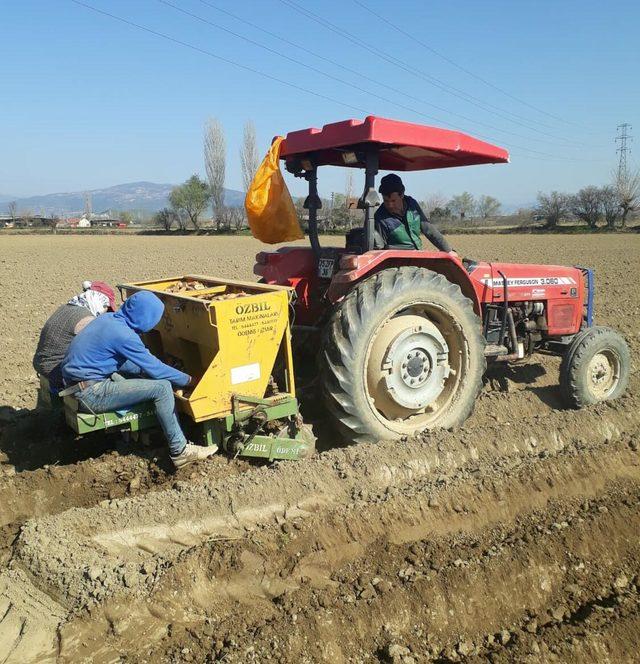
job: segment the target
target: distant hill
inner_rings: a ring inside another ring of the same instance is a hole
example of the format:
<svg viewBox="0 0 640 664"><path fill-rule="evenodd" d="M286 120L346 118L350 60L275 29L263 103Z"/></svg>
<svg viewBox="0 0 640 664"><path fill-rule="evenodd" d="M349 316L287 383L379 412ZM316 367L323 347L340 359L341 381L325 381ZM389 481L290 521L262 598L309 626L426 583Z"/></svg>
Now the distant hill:
<svg viewBox="0 0 640 664"><path fill-rule="evenodd" d="M15 200L19 211L30 211L35 214L67 216L83 213L85 206L85 195L90 194L93 213L109 210L129 210L153 213L168 205L168 197L171 190L175 185L146 182L136 182L117 185L103 189L78 192L59 193L12 199L5 195L0 195L0 211L6 212L10 201ZM245 193L235 190L225 189L225 204L231 207L243 205Z"/></svg>

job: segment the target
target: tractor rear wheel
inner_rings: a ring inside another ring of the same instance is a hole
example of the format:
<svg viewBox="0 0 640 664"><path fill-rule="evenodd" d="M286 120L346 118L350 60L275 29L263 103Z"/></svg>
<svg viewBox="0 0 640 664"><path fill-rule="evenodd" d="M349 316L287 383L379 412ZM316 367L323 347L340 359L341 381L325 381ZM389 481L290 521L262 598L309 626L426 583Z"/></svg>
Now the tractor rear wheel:
<svg viewBox="0 0 640 664"><path fill-rule="evenodd" d="M625 339L616 331L607 327L594 326L577 334L562 359L560 370L560 388L563 398L570 407L577 408L616 398L624 392L628 383L630 367L630 353Z"/></svg>
<svg viewBox="0 0 640 664"><path fill-rule="evenodd" d="M342 437L353 442L375 441L410 436L427 428L459 426L471 414L480 388L485 367L484 342L479 319L470 300L463 295L459 287L439 274L423 268L407 266L383 270L360 282L337 308L327 326L321 356L321 384L331 418Z"/></svg>

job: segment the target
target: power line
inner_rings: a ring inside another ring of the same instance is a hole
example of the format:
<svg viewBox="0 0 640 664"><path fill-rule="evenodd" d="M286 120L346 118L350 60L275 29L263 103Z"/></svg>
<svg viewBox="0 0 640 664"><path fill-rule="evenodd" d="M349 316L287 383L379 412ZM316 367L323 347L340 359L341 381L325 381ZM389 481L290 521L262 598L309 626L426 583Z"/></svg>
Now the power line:
<svg viewBox="0 0 640 664"><path fill-rule="evenodd" d="M450 116L458 117L475 125L479 125L500 133L528 140L532 140L530 136L523 135L458 113L424 100L396 87L389 85L310 49L306 46L294 42L241 17L206 0L199 0L200 3L243 24L261 32L288 45L301 50L305 53L319 59L365 80L387 89L397 94L445 113ZM278 51L274 50L216 24L163 0L157 1L168 5L181 12L205 22L210 25L267 50L298 65L314 71L353 88L426 118L431 119L442 125L454 127L448 120L425 114L419 111L377 94L360 86L345 81L323 71L305 64L299 60L291 58ZM539 142L546 142L557 146L557 141L561 140L570 144L581 145L563 137L553 136L552 139L534 139Z"/></svg>
<svg viewBox="0 0 640 664"><path fill-rule="evenodd" d="M168 6L185 15L224 32L278 56L297 65L312 71L351 88L359 91L418 115L459 130L447 121L427 114L371 91L291 57L263 44L211 21L201 16L176 5L168 0L156 0L162 4ZM517 149L532 153L539 156L555 158L555 155L529 148L511 144ZM250 23L225 10L224 13L233 17L242 22L248 24ZM200 2L212 8L217 9L212 3L200 0ZM495 142L495 139L477 134L478 136ZM491 127L499 132L504 131L496 127ZM469 118L465 118L471 122L477 122ZM521 137L530 140L525 136L514 134ZM515 134L507 130L505 133ZM559 158L564 161L568 158ZM441 109L448 113L447 109ZM398 89L397 92L403 93ZM481 122L479 124L487 125Z"/></svg>
<svg viewBox="0 0 640 664"><path fill-rule="evenodd" d="M295 64L342 84L348 87L373 96L382 101L393 104L399 107L427 118L445 124L450 124L445 121L436 117L427 115L409 107L401 104L355 84L291 57L279 51L231 30L176 5L166 0L157 0L158 2L171 8L183 14L233 36ZM214 8L216 8L208 3L204 3Z"/></svg>
<svg viewBox="0 0 640 664"><path fill-rule="evenodd" d="M246 65L237 62L216 54L212 52L153 29L147 27L101 9L95 7L79 0L69 0L72 2L87 9L148 33L220 61L233 66L258 75L286 86L326 100L356 111L367 114L367 110L314 91L308 89Z"/></svg>
<svg viewBox="0 0 640 664"><path fill-rule="evenodd" d="M254 68L216 54L212 52L171 36L117 15L95 7L80 0L70 0L75 4L101 15L106 16L119 22L170 42L246 71L276 82L291 88L362 113L367 116L370 111L298 85ZM514 145L518 150L530 151L540 156L556 161L577 161L569 158L563 158L550 154ZM528 156L525 158L536 159Z"/></svg>
<svg viewBox="0 0 640 664"><path fill-rule="evenodd" d="M574 123L566 120L556 115L538 107L512 94L461 65L423 41L414 34L409 33L398 26L389 21L389 17L383 16L373 10L360 0L352 0L355 4L383 22L386 29L390 27L405 36L466 74L478 80L489 87L514 100L538 112L563 123L578 126Z"/></svg>
<svg viewBox="0 0 640 664"><path fill-rule="evenodd" d="M407 72L416 77L426 81L435 87L453 96L513 123L524 127L532 131L554 138L558 137L531 126L528 119L489 103L450 85L443 81L417 68L407 64L376 46L364 41L357 36L338 26L308 9L302 7L292 0L278 0L284 5L321 25L326 29L339 35L351 43L354 43L381 59ZM550 126L540 121L533 121L537 124L548 128Z"/></svg>
<svg viewBox="0 0 640 664"><path fill-rule="evenodd" d="M628 176L627 153L631 154L631 149L626 142L632 142L633 138L630 134L626 133L633 128L629 123L623 123L617 126L618 135L616 137L614 141L620 145L615 151L620 154L618 168L618 181L621 181Z"/></svg>

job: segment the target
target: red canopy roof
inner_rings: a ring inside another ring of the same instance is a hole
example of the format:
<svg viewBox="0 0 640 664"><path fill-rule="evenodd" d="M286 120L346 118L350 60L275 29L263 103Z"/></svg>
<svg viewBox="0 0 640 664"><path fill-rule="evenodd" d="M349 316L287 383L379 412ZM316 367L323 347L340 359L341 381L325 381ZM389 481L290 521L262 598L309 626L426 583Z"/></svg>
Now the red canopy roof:
<svg viewBox="0 0 640 664"><path fill-rule="evenodd" d="M303 157L313 152L315 165L326 165L363 167L362 163L348 163L344 153L363 149L368 144L380 145L379 158L379 170L407 171L432 169L491 163L504 163L509 161L508 152L501 148L479 140L460 132L371 116L367 116L363 121L353 119L325 125L322 129L310 128L288 133L281 146L281 159L291 160L295 157Z"/></svg>

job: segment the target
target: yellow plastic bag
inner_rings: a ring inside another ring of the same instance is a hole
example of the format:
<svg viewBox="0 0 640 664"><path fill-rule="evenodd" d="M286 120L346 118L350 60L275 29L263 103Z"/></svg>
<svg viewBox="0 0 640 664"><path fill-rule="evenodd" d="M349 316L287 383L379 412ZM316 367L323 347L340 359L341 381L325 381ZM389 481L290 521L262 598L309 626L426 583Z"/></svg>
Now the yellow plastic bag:
<svg viewBox="0 0 640 664"><path fill-rule="evenodd" d="M252 232L253 236L265 243L272 244L302 239L304 236L299 224L295 208L279 166L280 147L283 137L277 137L274 141L258 169L248 189L245 200L245 205L249 226Z"/></svg>

